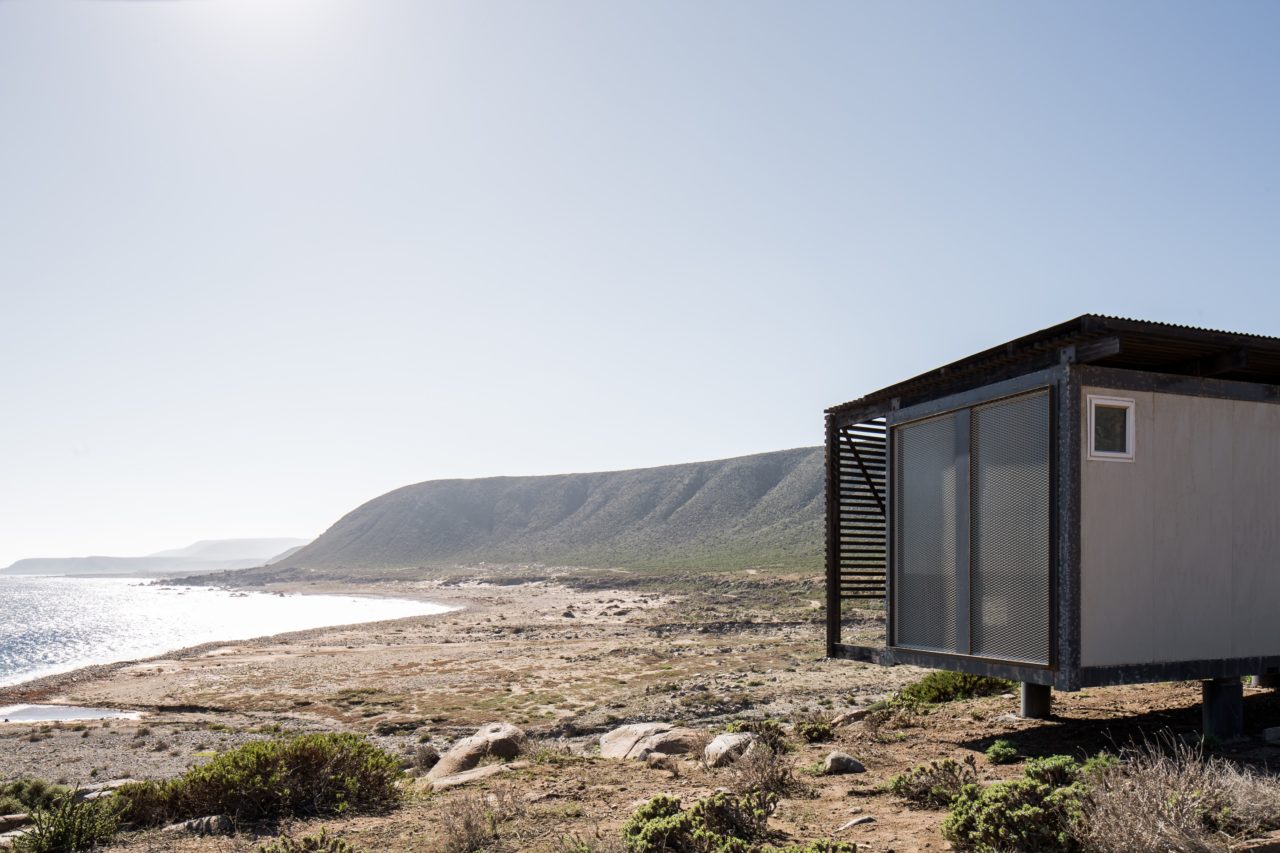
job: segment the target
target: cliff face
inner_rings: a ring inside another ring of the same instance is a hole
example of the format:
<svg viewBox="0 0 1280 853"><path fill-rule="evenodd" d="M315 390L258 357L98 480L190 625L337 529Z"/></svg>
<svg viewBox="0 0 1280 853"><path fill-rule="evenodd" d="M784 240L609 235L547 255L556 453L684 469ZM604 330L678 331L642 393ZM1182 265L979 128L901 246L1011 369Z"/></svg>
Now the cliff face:
<svg viewBox="0 0 1280 853"><path fill-rule="evenodd" d="M360 571L485 561L619 567L785 565L815 567L821 564L823 496L823 449L802 448L723 460L613 472L542 476L430 481L401 488L366 503L344 516L318 539L272 566Z"/></svg>

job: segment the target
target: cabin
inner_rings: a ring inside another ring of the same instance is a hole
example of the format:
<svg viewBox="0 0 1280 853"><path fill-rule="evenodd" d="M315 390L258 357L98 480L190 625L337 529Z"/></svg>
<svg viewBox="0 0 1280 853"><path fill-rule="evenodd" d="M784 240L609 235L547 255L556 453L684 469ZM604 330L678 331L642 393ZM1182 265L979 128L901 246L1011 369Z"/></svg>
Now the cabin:
<svg viewBox="0 0 1280 853"><path fill-rule="evenodd" d="M827 655L888 665L906 664L1002 677L1022 683L1022 715L1048 717L1052 690L1073 691L1093 686L1202 679L1204 731L1229 738L1242 729L1242 676L1253 675L1261 686L1280 686L1280 365L1280 339L1089 314L998 346L826 410ZM883 641L860 644L844 640L859 614L882 603L886 614Z"/></svg>

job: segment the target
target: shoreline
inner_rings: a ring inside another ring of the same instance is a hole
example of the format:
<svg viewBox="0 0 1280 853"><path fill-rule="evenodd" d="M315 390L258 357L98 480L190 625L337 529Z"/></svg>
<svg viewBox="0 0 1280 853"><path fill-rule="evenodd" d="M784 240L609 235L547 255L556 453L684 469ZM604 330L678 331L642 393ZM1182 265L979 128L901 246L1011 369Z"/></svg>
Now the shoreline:
<svg viewBox="0 0 1280 853"><path fill-rule="evenodd" d="M321 582L283 582L246 590L235 586L210 584L192 587L222 591L245 592L266 595L316 595L418 601L448 608L444 611L362 622L334 623L296 630L236 639L218 639L161 651L153 655L73 667L64 671L45 674L7 685L0 685L0 706L19 704L60 704L48 701L50 696L82 683L110 677L120 670L162 660L191 660L220 648L236 648L255 643L308 640L322 632L345 628L371 629L409 620L447 616L476 605L470 599L445 589L427 588L420 584L391 591L382 584L327 582L317 589ZM138 709L161 712L180 709L185 706L157 705ZM167 582L171 578L118 577L145 582ZM63 575L59 576L22 576L27 577L78 577Z"/></svg>

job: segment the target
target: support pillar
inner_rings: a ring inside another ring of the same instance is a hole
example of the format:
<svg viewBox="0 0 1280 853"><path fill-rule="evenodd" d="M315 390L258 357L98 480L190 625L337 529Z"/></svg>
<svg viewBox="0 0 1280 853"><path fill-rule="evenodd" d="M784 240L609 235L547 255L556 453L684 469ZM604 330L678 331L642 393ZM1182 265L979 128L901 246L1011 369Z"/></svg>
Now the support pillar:
<svg viewBox="0 0 1280 853"><path fill-rule="evenodd" d="M1243 731L1243 684L1239 677L1206 679L1202 683L1202 730L1205 737L1213 737L1220 741L1227 741L1239 737Z"/></svg>
<svg viewBox="0 0 1280 853"><path fill-rule="evenodd" d="M1051 715L1051 707L1052 703L1050 686L1045 685L1022 682L1020 689L1020 716L1029 719L1048 719Z"/></svg>
<svg viewBox="0 0 1280 853"><path fill-rule="evenodd" d="M1270 668L1260 674L1251 677L1251 686L1257 688L1266 688L1275 689L1280 688L1280 671L1275 668Z"/></svg>

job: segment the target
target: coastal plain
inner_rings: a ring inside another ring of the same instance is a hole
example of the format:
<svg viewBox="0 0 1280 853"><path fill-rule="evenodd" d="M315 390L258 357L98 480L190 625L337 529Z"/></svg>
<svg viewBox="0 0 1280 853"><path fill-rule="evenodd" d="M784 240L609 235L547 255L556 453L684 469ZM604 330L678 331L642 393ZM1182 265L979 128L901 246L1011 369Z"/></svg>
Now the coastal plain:
<svg viewBox="0 0 1280 853"><path fill-rule="evenodd" d="M924 672L907 667L889 668L823 659L820 580L802 573L741 571L668 577L486 567L441 580L348 584L330 581L285 584L267 589L417 597L460 608L441 614L208 645L146 660L90 668L0 691L0 705L41 702L142 711L141 720L0 725L0 779L31 775L82 787L122 778L170 778L236 744L289 732L358 731L412 765L414 753L427 743L441 751L488 722L513 723L529 734L525 762L481 782L433 793L423 779L410 780L405 805L389 814L242 828L233 836L203 838L156 831L121 835L110 851L252 851L277 832L337 832L363 850L444 851L447 816L471 796L499 797L507 814L488 850L558 852L574 839L612 841L634 808L658 793L670 793L689 801L733 784L733 770L682 759L665 768L599 757L599 736L621 725L638 722L676 722L712 737L733 719L767 717L787 722L807 713L843 720L828 743L794 742L795 785L770 821L780 840L837 839L857 842L861 851L942 850L941 812L913 809L884 790L890 777L935 757L976 758L981 779L1006 778L1017 770L987 763L981 753L995 738L1010 738L1027 755L1093 751L1155 726L1195 728L1198 687L1193 684L1136 686L1057 695L1053 721L1019 720L1013 694L948 703L880 727L865 723L866 710ZM813 770L832 749L856 756L867 768L861 775L824 776ZM848 629L870 641L883 631L882 613L864 610ZM1250 715L1275 713L1268 691L1249 691ZM1254 745L1242 760L1268 763L1271 748Z"/></svg>

